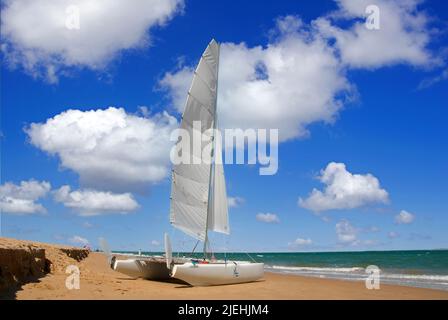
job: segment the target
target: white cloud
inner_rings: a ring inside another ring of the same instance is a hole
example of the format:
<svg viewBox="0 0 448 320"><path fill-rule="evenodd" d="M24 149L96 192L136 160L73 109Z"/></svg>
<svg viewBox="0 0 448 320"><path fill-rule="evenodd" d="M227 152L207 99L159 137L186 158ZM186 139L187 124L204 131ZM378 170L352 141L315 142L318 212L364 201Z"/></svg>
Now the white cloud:
<svg viewBox="0 0 448 320"><path fill-rule="evenodd" d="M14 66L19 65L27 72L36 77L43 76L50 82L56 82L59 74L65 72L72 67L85 67L96 70L101 70L123 50L145 48L151 43L150 28L163 25L183 8L183 0L134 0L128 1L92 0L13 0L2 1L1 24L2 50L8 62ZM66 21L72 16L66 11L69 6L74 6L79 9L79 29L70 29L66 27Z"/></svg>
<svg viewBox="0 0 448 320"><path fill-rule="evenodd" d="M366 232L376 233L380 231L380 229L376 226L371 226L369 227L364 229L363 231Z"/></svg>
<svg viewBox="0 0 448 320"><path fill-rule="evenodd" d="M362 240L364 239L358 239L358 234L362 232L377 232L375 228L369 230L358 228L354 226L346 219L342 219L335 225L335 229L338 241L338 247L343 246L341 247L348 246L375 246L381 243L377 240L368 239Z"/></svg>
<svg viewBox="0 0 448 320"><path fill-rule="evenodd" d="M93 228L93 224L91 224L91 223L87 221L83 223L83 227L89 229L89 228Z"/></svg>
<svg viewBox="0 0 448 320"><path fill-rule="evenodd" d="M124 109L110 107L103 110L99 109L90 111L68 110L48 120L44 123L33 123L26 130L33 145L50 154L59 156L62 167L73 170L80 175L81 184L86 187L115 191L141 190L147 188L149 184L158 182L165 178L169 171L169 154L171 146L170 137L171 131L177 127L177 120L166 113L154 115L153 117L140 117L136 115L126 113Z"/></svg>
<svg viewBox="0 0 448 320"><path fill-rule="evenodd" d="M339 242L345 244L349 243L354 244L356 244L357 239L358 229L351 225L349 221L345 220L342 220L336 224L335 228L338 239Z"/></svg>
<svg viewBox="0 0 448 320"><path fill-rule="evenodd" d="M227 197L228 205L230 208L234 207L238 207L244 203L244 198L238 197Z"/></svg>
<svg viewBox="0 0 448 320"><path fill-rule="evenodd" d="M309 238L298 238L292 242L291 245L296 246L304 246L311 245L313 243L311 239Z"/></svg>
<svg viewBox="0 0 448 320"><path fill-rule="evenodd" d="M152 240L151 243L152 246L160 246L160 242L156 240Z"/></svg>
<svg viewBox="0 0 448 320"><path fill-rule="evenodd" d="M22 214L45 213L46 209L40 204L35 201L39 200L47 195L51 188L51 184L45 181L40 182L33 180L28 181L21 181L20 185L16 185L10 182L0 185L0 211L2 212L14 214Z"/></svg>
<svg viewBox="0 0 448 320"><path fill-rule="evenodd" d="M418 86L418 88L419 90L426 89L440 82L448 80L448 69L444 69L441 73L435 76L427 78L422 80Z"/></svg>
<svg viewBox="0 0 448 320"><path fill-rule="evenodd" d="M344 104L357 98L356 90L346 77L346 71L355 68L365 68L370 69L404 63L415 66L426 67L442 63L429 49L431 31L427 24L430 19L425 12L417 10L418 0L376 1L381 11L381 30L369 30L364 26L366 6L371 4L370 0L342 0L337 2L339 9L332 13L314 20L308 26L295 16L288 16L278 19L276 27L271 33L270 42L265 46L248 46L244 43L221 43L218 107L220 114L220 125L224 128L280 128L280 141L306 136L308 132L307 127L312 123L319 122L332 123L337 117ZM191 81L193 69L190 65L176 71L166 73L160 83L162 87L166 88L173 103L179 112L183 111L186 95Z"/></svg>
<svg viewBox="0 0 448 320"><path fill-rule="evenodd" d="M313 189L309 197L305 199L299 198L298 204L302 207L317 212L334 209L351 209L373 203L388 203L388 195L387 191L381 188L377 178L370 174L353 174L347 171L345 164L340 163L330 162L324 170L321 170L321 174L318 179L326 185L324 191Z"/></svg>
<svg viewBox="0 0 448 320"><path fill-rule="evenodd" d="M413 222L415 218L415 215L405 210L402 210L399 214L395 216L395 222L398 224L409 224Z"/></svg>
<svg viewBox="0 0 448 320"><path fill-rule="evenodd" d="M388 233L388 238L393 239L399 237L399 234L396 232L392 231Z"/></svg>
<svg viewBox="0 0 448 320"><path fill-rule="evenodd" d="M337 0L339 9L327 16L319 18L312 23L319 33L335 41L335 46L339 51L342 62L353 68L375 68L402 63L418 66L426 66L438 63L437 59L433 57L428 47L430 40L431 31L428 25L430 18L424 11L419 11L417 7L423 1L417 0L399 0L395 1L379 0L373 2L369 0ZM379 9L379 30L370 30L365 26L366 16L366 7L374 3ZM337 26L340 22L350 26L342 28Z"/></svg>
<svg viewBox="0 0 448 320"><path fill-rule="evenodd" d="M259 221L267 223L278 223L280 222L278 217L276 214L268 213L259 213L256 215L256 219Z"/></svg>
<svg viewBox="0 0 448 320"><path fill-rule="evenodd" d="M353 244L356 245L373 246L375 246L381 243L376 240L372 240L368 239L369 240L365 240L359 241Z"/></svg>
<svg viewBox="0 0 448 320"><path fill-rule="evenodd" d="M220 125L224 128L279 128L280 141L305 136L309 133L306 128L309 124L317 121L332 122L340 110L347 95L351 95L353 87L349 83L332 48L328 46L327 42L312 32L296 17L288 16L277 21L276 35L267 46L250 47L243 43L221 43L218 108L220 113ZM161 86L167 89L177 110L182 113L192 76L192 67L185 67L175 72L167 73L160 82Z"/></svg>
<svg viewBox="0 0 448 320"><path fill-rule="evenodd" d="M69 242L74 244L83 245L88 245L89 243L89 241L87 239L77 235L74 236L68 239Z"/></svg>
<svg viewBox="0 0 448 320"><path fill-rule="evenodd" d="M98 191L90 189L71 191L71 188L67 184L54 192L54 201L62 203L67 207L76 210L82 216L93 216L108 213L120 213L124 214L133 211L138 208L138 204L130 193L117 194L115 193Z"/></svg>

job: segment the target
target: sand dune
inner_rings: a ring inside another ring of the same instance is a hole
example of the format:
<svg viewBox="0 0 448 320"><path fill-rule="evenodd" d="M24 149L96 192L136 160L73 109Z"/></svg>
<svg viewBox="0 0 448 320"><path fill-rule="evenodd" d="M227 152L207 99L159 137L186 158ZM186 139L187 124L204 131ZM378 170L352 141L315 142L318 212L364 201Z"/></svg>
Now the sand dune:
<svg viewBox="0 0 448 320"><path fill-rule="evenodd" d="M344 281L266 273L263 280L252 283L211 287L193 287L177 282L158 282L139 279L135 280L114 271L108 267L106 257L100 253L91 253L87 256L83 256L81 249L77 257L79 261L68 256L62 249L68 250L74 254L80 249L36 243L24 242L10 239L0 238L0 247L32 245L38 248L45 249L45 258L51 261L51 267L48 274L43 274L31 282L21 285L7 295L3 292L3 298L27 299L192 299L358 299L448 299L448 292L435 290L386 285L382 285L380 290L367 290L362 282ZM80 273L80 289L70 290L66 288L65 283L67 276L64 269L71 264L78 266Z"/></svg>

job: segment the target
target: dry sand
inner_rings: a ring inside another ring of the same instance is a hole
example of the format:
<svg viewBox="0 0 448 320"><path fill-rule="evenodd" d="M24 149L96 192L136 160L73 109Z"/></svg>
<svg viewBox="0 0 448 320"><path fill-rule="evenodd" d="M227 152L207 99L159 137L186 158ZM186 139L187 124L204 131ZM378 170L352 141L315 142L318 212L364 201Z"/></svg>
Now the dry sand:
<svg viewBox="0 0 448 320"><path fill-rule="evenodd" d="M47 257L59 259L54 262L50 273L11 292L6 297L5 293L2 298L29 299L171 299L448 299L448 291L444 291L389 285L381 285L381 290L367 290L363 282L344 281L288 275L266 273L263 280L254 283L209 287L193 287L180 283L157 282L139 279L135 280L114 271L108 267L106 257L100 253L90 253L88 257L80 261L61 255L59 250L60 246L55 246L33 243L35 246L45 246ZM67 275L64 271L68 264L76 264L80 270L80 290L68 290L65 285ZM0 237L0 248L5 239Z"/></svg>

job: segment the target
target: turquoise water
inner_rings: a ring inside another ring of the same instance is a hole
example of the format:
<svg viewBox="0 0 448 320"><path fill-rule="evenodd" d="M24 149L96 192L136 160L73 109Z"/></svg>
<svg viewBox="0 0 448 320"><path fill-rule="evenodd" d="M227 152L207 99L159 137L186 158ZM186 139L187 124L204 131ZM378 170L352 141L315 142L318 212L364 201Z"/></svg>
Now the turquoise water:
<svg viewBox="0 0 448 320"><path fill-rule="evenodd" d="M380 282L420 287L434 288L448 290L448 250L417 250L415 251L383 251L349 252L283 253L229 253L225 255L221 253L214 254L217 259L240 260L253 260L265 263L266 271L326 278L331 278L360 281L365 280L368 275L365 270L368 265L376 265L380 270Z"/></svg>

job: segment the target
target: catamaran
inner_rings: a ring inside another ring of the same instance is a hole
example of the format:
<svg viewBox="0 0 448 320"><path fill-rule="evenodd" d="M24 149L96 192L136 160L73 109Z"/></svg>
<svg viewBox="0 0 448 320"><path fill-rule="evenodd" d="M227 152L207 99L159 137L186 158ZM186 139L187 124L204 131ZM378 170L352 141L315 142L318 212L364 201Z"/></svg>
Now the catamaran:
<svg viewBox="0 0 448 320"><path fill-rule="evenodd" d="M166 260L164 256L160 255L143 255L139 250L139 254L123 253L112 253L108 244L104 238L100 238L99 241L101 249L107 258L107 262L111 269L124 274L132 278L141 278L151 280L166 280L171 278L170 274L170 270L166 265ZM176 257L173 261L174 264L182 264L191 260L184 257Z"/></svg>
<svg viewBox="0 0 448 320"><path fill-rule="evenodd" d="M208 230L226 234L230 233L228 217L228 211L226 187L222 157L222 142L217 132L217 100L220 45L213 39L204 52L195 71L187 99L180 127L188 132L190 137L195 137L210 134L210 139L201 139L190 144L200 143L202 148L190 148L184 150L191 161L174 165L172 171L172 177L170 209L170 221L173 226L190 236L204 243L204 258L200 260L191 259L183 264L172 259L170 238L165 234L166 259L167 266L171 271L171 276L195 286L222 285L254 281L263 277L265 264L246 261L217 261L209 258L209 243ZM211 140L210 156L203 152ZM180 150L177 145L186 142L179 139L176 145L176 150ZM211 161L204 160L208 156ZM194 124L200 122L200 127Z"/></svg>
<svg viewBox="0 0 448 320"><path fill-rule="evenodd" d="M208 230L226 234L230 233L229 227L227 199L224 171L222 160L222 148L221 139L216 139L217 117L217 100L219 57L220 45L213 39L204 52L194 73L180 127L189 132L190 137L194 137L211 131L210 139L212 143L211 153L208 161L204 159L202 151L208 142L201 139L201 149L190 148L190 163L181 163L173 166L170 208L170 221L173 226L190 236L204 243L204 258L199 260L186 257L173 257L169 237L165 234L165 256L118 255L119 258L111 253L109 249L102 249L109 257L108 262L112 269L134 278L143 278L153 280L165 280L171 277L182 280L192 285L200 286L230 284L254 281L263 277L264 271L264 264L245 261L220 261L209 258L209 243ZM199 127L195 126L195 122L200 123ZM180 139L177 144L182 143Z"/></svg>

